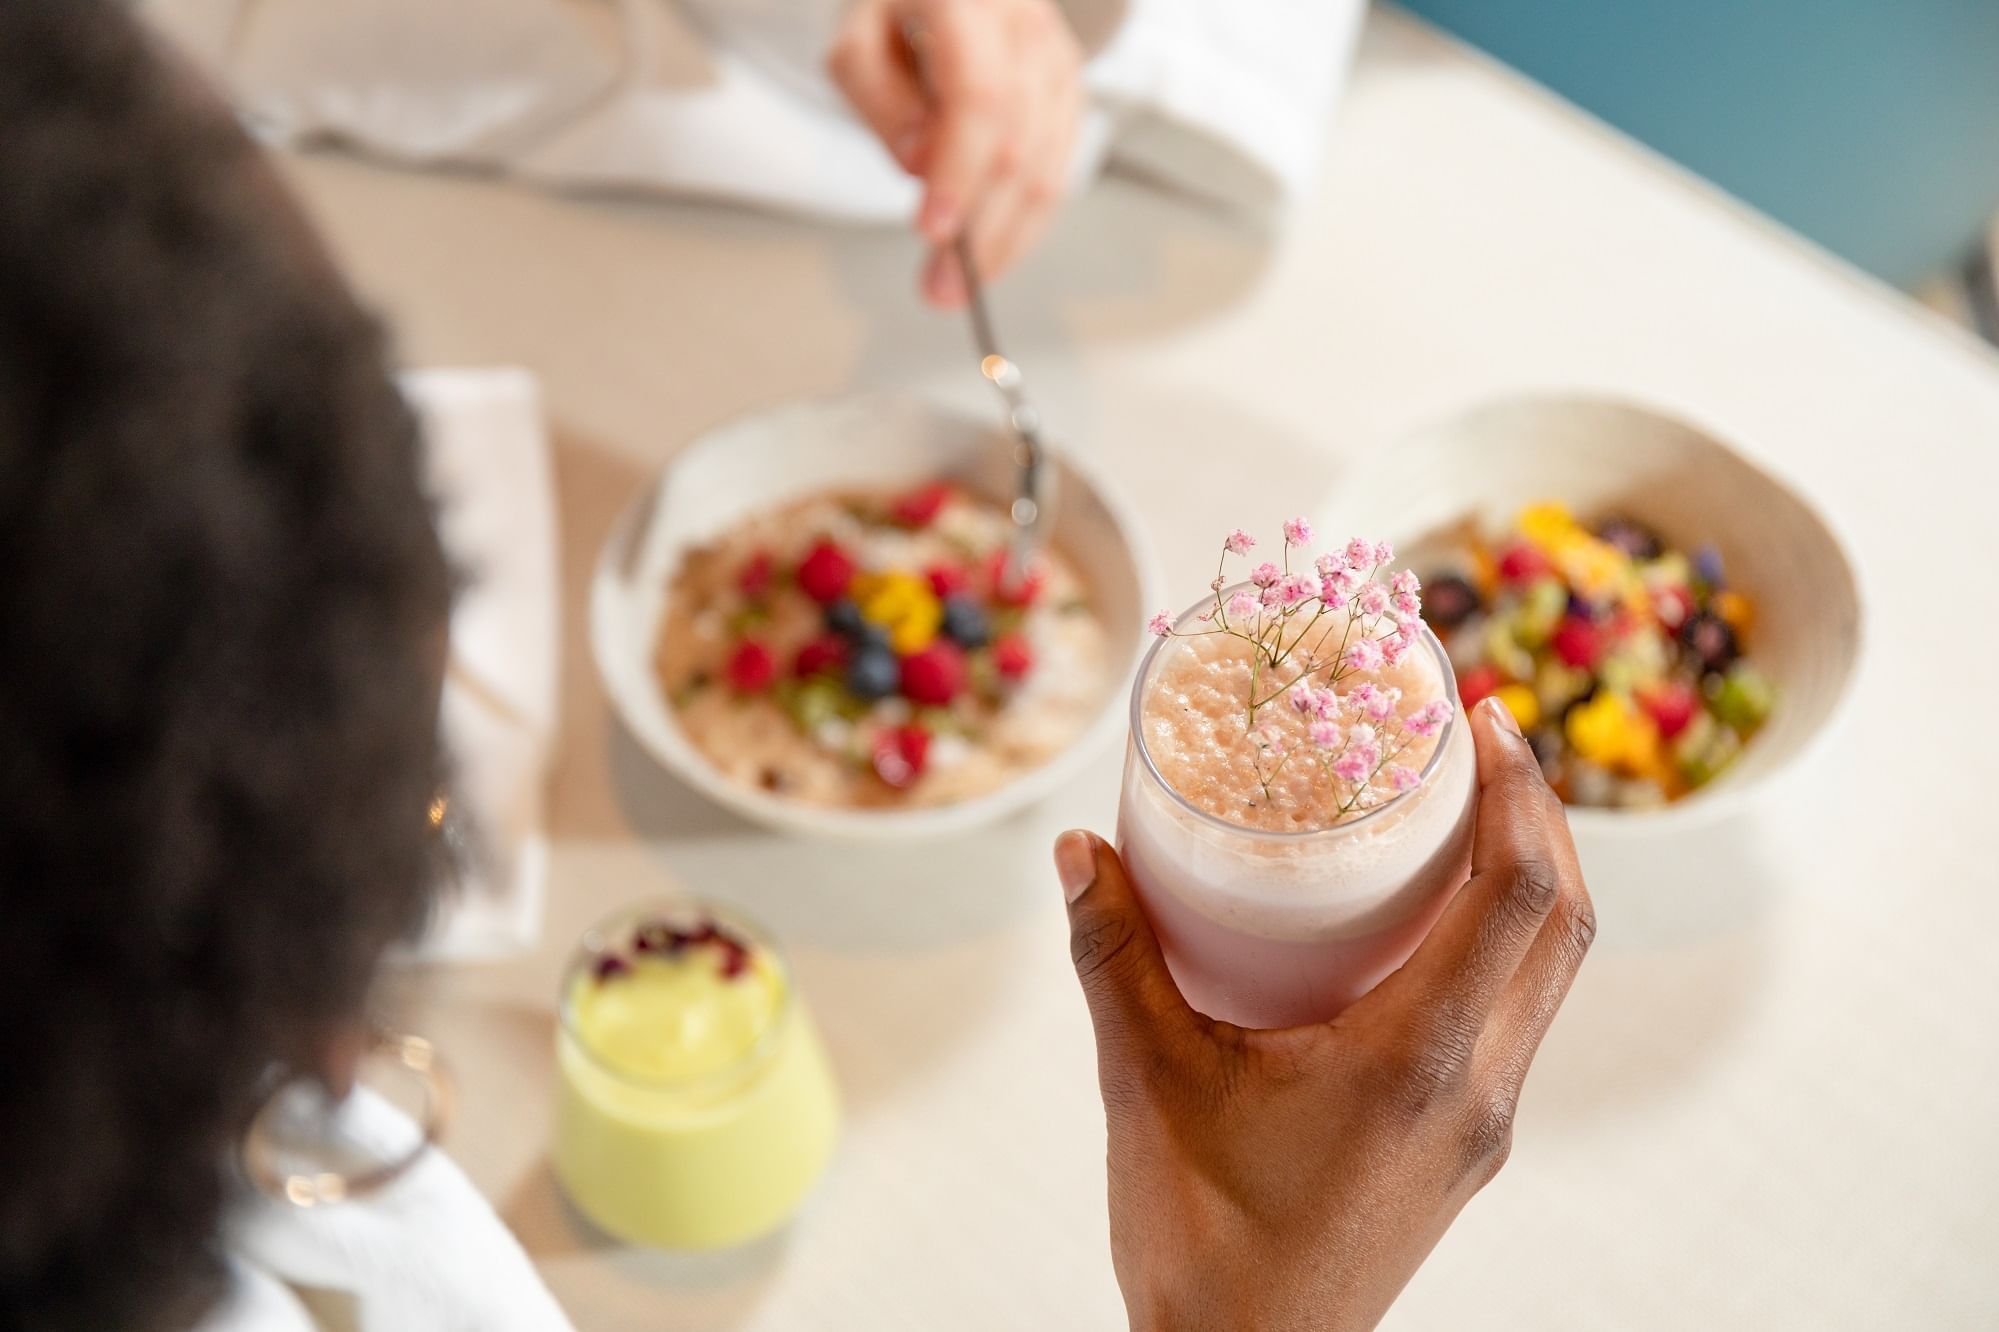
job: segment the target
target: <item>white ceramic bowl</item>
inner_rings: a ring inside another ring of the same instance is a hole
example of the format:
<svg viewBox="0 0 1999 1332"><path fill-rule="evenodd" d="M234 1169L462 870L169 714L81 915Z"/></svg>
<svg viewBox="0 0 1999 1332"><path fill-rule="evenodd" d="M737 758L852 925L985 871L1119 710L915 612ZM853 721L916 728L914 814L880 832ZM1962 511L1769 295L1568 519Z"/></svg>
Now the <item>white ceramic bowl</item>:
<svg viewBox="0 0 1999 1332"><path fill-rule="evenodd" d="M1056 448L1049 539L1085 573L1111 644L1127 646L1103 684L1102 706L1086 731L1061 754L992 793L956 804L916 809L860 810L809 805L741 786L720 775L684 736L653 670L653 651L668 586L687 550L717 538L745 516L839 485L904 485L943 475L1004 503L1016 484L1009 450L992 422L975 420L905 396L876 395L798 402L743 418L713 430L685 450L619 519L599 556L590 597L593 654L612 702L631 733L664 767L717 804L783 831L872 840L936 837L990 823L1048 794L1123 729L1123 703L1144 637L1145 610L1158 600L1155 570L1135 519L1103 478L1080 458Z"/></svg>
<svg viewBox="0 0 1999 1332"><path fill-rule="evenodd" d="M1794 762L1828 725L1845 693L1861 651L1862 615L1856 577L1843 545L1825 519L1792 489L1699 425L1643 405L1617 400L1553 396L1496 401L1401 440L1345 478L1335 516L1356 530L1391 539L1420 568L1420 549L1468 518L1487 530L1504 527L1527 503L1561 500L1582 518L1616 511L1651 525L1682 550L1709 543L1720 551L1729 582L1752 598L1757 614L1748 654L1778 685L1780 697L1769 721L1722 776L1679 801L1656 810L1571 809L1579 833L1636 833L1682 828L1732 811L1779 770Z"/></svg>

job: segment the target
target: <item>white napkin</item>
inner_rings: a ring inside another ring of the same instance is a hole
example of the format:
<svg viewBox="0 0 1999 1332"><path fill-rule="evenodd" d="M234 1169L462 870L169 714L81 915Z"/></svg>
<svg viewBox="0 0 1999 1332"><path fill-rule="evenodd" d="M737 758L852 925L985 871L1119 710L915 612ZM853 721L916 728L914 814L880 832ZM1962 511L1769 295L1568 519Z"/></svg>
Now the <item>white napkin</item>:
<svg viewBox="0 0 1999 1332"><path fill-rule="evenodd" d="M378 1195L304 1210L260 1197L233 1219L228 1240L235 1288L198 1332L311 1332L317 1325L296 1291L305 1291L315 1307L329 1307L356 1332L570 1332L571 1326L511 1233L454 1162L433 1148ZM406 1116L376 1094L362 1087L342 1106L342 1130L358 1144L376 1144L388 1156L416 1131Z"/></svg>
<svg viewBox="0 0 1999 1332"><path fill-rule="evenodd" d="M428 481L439 500L444 546L464 581L453 612L441 723L453 763L454 824L469 833L464 868L424 946L429 955L449 959L491 957L531 947L539 933L546 875L545 776L556 723L559 616L552 467L536 381L518 369L440 369L409 373L401 383L423 426Z"/></svg>
<svg viewBox="0 0 1999 1332"><path fill-rule="evenodd" d="M834 94L822 62L845 0L273 0L146 0L145 10L226 80L252 123L280 143L329 136L400 161L478 163L553 186L649 188L858 220L901 221L915 208L917 189ZM1113 159L1233 207L1262 210L1299 195L1314 177L1332 103L1358 29L1364 0L1122 0L1123 15L1091 13L1087 27L1116 27L1085 76L1096 99L1072 163L1079 182Z"/></svg>

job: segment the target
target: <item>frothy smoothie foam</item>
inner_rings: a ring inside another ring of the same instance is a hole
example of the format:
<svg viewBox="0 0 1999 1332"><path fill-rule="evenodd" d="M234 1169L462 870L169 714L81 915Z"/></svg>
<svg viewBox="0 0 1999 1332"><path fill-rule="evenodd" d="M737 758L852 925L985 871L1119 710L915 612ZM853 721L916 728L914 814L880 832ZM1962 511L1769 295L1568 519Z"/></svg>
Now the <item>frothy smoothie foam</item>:
<svg viewBox="0 0 1999 1332"><path fill-rule="evenodd" d="M1119 819L1119 845L1182 993L1201 1012L1246 1026L1279 1027L1326 1019L1346 1007L1406 961L1467 873L1476 782L1474 757L1443 649L1411 613L1399 627L1392 612L1375 620L1399 632L1388 661L1370 650L1351 655L1348 617L1304 607L1255 644L1243 635L1214 631L1225 592L1185 613L1149 657L1134 688L1132 732ZM1246 613L1234 621L1255 633Z"/></svg>

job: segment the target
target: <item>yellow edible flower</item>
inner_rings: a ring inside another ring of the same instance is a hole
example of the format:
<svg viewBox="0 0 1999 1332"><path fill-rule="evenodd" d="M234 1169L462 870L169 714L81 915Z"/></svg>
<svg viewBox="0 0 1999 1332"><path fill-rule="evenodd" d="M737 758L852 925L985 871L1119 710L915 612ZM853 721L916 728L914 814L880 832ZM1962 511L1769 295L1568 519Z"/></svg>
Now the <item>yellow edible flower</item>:
<svg viewBox="0 0 1999 1332"><path fill-rule="evenodd" d="M1523 731L1532 730L1540 721L1540 706L1535 691L1527 685L1515 683L1506 685L1495 691L1495 695L1513 716Z"/></svg>
<svg viewBox="0 0 1999 1332"><path fill-rule="evenodd" d="M920 651L934 640L942 621L942 605L925 579L904 570L860 575L854 585L855 599L863 618L888 630L891 645L898 654L907 655Z"/></svg>
<svg viewBox="0 0 1999 1332"><path fill-rule="evenodd" d="M1517 526L1524 539L1546 548L1553 549L1565 544L1580 529L1573 516L1567 508L1559 503L1547 502L1529 506L1521 511L1517 521Z"/></svg>
<svg viewBox="0 0 1999 1332"><path fill-rule="evenodd" d="M1568 741L1582 757L1605 768L1633 774L1656 772L1662 760L1659 735L1655 724L1624 697L1607 690L1569 713L1565 726Z"/></svg>

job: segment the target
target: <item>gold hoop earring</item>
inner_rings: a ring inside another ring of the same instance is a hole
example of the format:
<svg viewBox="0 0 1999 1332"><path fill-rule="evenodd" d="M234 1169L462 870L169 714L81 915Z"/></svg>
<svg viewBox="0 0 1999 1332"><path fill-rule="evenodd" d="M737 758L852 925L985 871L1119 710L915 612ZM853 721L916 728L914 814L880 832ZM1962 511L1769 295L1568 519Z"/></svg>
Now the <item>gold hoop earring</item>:
<svg viewBox="0 0 1999 1332"><path fill-rule="evenodd" d="M293 1079L278 1086L254 1115L242 1143L243 1171L259 1192L301 1208L332 1204L377 1193L403 1175L440 1140L455 1108L455 1087L433 1044L421 1037L380 1032L370 1047L369 1056L411 1078L421 1094L423 1108L414 1116L413 1137L396 1143L353 1123L347 1100L333 1101L315 1080Z"/></svg>

